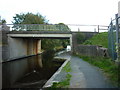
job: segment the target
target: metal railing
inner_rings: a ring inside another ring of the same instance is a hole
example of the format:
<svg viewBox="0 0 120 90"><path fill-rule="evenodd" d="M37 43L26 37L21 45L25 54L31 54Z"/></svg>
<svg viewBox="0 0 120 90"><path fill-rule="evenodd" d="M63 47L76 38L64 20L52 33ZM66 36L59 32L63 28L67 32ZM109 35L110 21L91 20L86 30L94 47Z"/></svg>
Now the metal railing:
<svg viewBox="0 0 120 90"><path fill-rule="evenodd" d="M118 18L118 14L116 14L116 18L112 20L111 21L110 26L109 24L108 35L108 48L109 54L113 61L114 60L118 60L118 59L120 55L119 56L120 52L120 26L118 22L118 21L120 18L119 16Z"/></svg>
<svg viewBox="0 0 120 90"><path fill-rule="evenodd" d="M80 32L107 32L108 30L108 26L100 25L88 25L74 24L66 24L62 25L58 24L4 24L7 25L9 28L10 26L10 31L65 31ZM1 27L2 27L2 23L0 26Z"/></svg>

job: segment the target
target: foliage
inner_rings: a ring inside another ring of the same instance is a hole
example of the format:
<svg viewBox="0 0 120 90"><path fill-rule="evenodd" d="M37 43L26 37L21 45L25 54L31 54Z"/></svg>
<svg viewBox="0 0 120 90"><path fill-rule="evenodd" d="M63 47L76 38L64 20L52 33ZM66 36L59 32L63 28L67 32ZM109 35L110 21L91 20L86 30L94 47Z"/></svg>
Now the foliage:
<svg viewBox="0 0 120 90"><path fill-rule="evenodd" d="M18 30L22 30L26 28L28 30L34 27L35 28L39 27L37 26L38 27L31 26L30 28L30 25L21 25L24 24L45 24L48 22L45 18L45 16L44 18L41 14L37 13L37 14L30 13L29 12L25 14L24 13L16 14L17 15L13 17L13 22L12 23L14 24L13 28Z"/></svg>
<svg viewBox="0 0 120 90"><path fill-rule="evenodd" d="M63 48L64 48L69 44L69 40L65 40L55 39L42 39L42 48L43 50L54 49L56 52L59 46L61 50ZM63 44L64 42L64 46Z"/></svg>
<svg viewBox="0 0 120 90"><path fill-rule="evenodd" d="M1 19L0 17L0 24L6 24L6 20L5 19Z"/></svg>
<svg viewBox="0 0 120 90"><path fill-rule="evenodd" d="M44 18L46 17L44 17L38 13L37 14L29 13L29 12L26 14L22 13L18 14L15 14L17 15L13 17L14 21L13 19L13 24L43 24L47 23L47 20Z"/></svg>
<svg viewBox="0 0 120 90"><path fill-rule="evenodd" d="M66 25L63 23L57 23L59 24L55 24L57 29L63 31L70 31L70 28Z"/></svg>
<svg viewBox="0 0 120 90"><path fill-rule="evenodd" d="M60 46L61 45L60 40L56 39L55 40L53 39L42 39L42 49L44 50L53 49L57 46Z"/></svg>
<svg viewBox="0 0 120 90"><path fill-rule="evenodd" d="M66 65L66 66L63 67L63 70L66 72L71 72L70 62L69 61Z"/></svg>
<svg viewBox="0 0 120 90"><path fill-rule="evenodd" d="M68 39L64 40L61 40L63 48L64 48L68 47L66 46L70 44L70 43Z"/></svg>
<svg viewBox="0 0 120 90"><path fill-rule="evenodd" d="M87 40L82 44L86 45L97 45L102 46L106 48L108 48L108 32L103 32L101 33L100 33L96 35L95 35L91 38Z"/></svg>
<svg viewBox="0 0 120 90"><path fill-rule="evenodd" d="M110 79L113 83L114 84L117 86L119 84L120 87L120 83L118 81L118 65L109 58L101 57L92 57L86 56L78 55L79 57L88 62L91 64L92 64L98 67L104 71L105 75L109 78L110 78Z"/></svg>
<svg viewBox="0 0 120 90"><path fill-rule="evenodd" d="M83 33L79 32L78 34L77 32L76 38L78 43L81 44L85 41L85 35Z"/></svg>

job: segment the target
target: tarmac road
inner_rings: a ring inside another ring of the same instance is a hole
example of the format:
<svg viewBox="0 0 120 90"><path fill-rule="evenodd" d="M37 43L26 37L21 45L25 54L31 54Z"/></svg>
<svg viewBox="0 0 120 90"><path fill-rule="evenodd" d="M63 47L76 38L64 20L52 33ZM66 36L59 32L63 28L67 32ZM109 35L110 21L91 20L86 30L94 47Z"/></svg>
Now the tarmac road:
<svg viewBox="0 0 120 90"><path fill-rule="evenodd" d="M94 66L93 66L87 62L85 61L84 61L78 57L76 56L71 55L68 53L64 52L59 55L58 56L63 58L70 59L70 63L72 71L71 72L72 78L71 76L70 85L69 89L70 88L115 88L104 75L102 71L98 68Z"/></svg>

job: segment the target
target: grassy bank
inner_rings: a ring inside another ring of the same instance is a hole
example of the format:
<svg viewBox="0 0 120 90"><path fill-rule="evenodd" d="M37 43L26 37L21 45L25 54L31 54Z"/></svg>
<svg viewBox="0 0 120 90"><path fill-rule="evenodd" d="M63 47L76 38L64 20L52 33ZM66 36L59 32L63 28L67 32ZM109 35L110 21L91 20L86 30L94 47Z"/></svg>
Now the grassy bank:
<svg viewBox="0 0 120 90"><path fill-rule="evenodd" d="M82 44L86 45L97 45L105 47L103 48L108 48L108 32L103 32L95 35L91 38L87 40Z"/></svg>
<svg viewBox="0 0 120 90"><path fill-rule="evenodd" d="M92 57L86 56L76 55L81 58L85 61L86 61L95 66L99 67L110 80L115 86L119 86L118 85L120 86L120 83L118 81L118 65L113 62L110 58L98 57Z"/></svg>
<svg viewBox="0 0 120 90"><path fill-rule="evenodd" d="M53 83L53 84L51 88L68 88L69 84L70 84L70 80L71 76L69 73L71 72L70 63L69 61L64 68L63 66L63 69L61 69L67 73L66 75L66 79L60 82L56 83L57 82Z"/></svg>

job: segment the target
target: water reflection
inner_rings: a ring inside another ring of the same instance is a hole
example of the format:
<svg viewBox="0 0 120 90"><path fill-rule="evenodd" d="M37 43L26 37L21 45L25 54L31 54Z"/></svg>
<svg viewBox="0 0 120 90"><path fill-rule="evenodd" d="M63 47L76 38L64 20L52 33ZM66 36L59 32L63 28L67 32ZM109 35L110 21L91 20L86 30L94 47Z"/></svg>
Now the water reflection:
<svg viewBox="0 0 120 90"><path fill-rule="evenodd" d="M54 73L61 65L64 62L60 63L57 63L50 60L51 61L43 59L42 60L42 55L36 55L38 56L34 56L23 59L18 60L5 63L3 63L2 68L2 75L3 73L2 78L3 78L2 83L3 84L2 87L5 88L24 88L28 87L37 88L41 88L45 83Z"/></svg>

